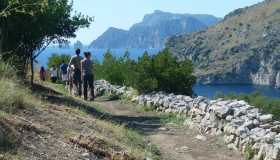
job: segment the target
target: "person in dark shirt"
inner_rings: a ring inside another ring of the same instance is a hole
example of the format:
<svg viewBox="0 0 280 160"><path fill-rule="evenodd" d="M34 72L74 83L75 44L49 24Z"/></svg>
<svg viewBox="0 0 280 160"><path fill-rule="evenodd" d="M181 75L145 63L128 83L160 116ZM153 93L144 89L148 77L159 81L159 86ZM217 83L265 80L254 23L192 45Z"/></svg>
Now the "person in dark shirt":
<svg viewBox="0 0 280 160"><path fill-rule="evenodd" d="M46 79L46 72L44 67L42 66L39 73L40 77L41 82L42 81L45 81Z"/></svg>
<svg viewBox="0 0 280 160"><path fill-rule="evenodd" d="M67 75L67 71L68 65L64 62L66 61L62 61L62 64L60 66L60 73L61 79L64 84L67 84L68 79Z"/></svg>
<svg viewBox="0 0 280 160"><path fill-rule="evenodd" d="M91 59L91 54L90 52L86 52L84 53L85 57L81 62L81 68L83 84L84 98L86 100L88 100L88 88L90 92L90 98L89 100L93 101L94 99L94 80L93 67L93 63Z"/></svg>
<svg viewBox="0 0 280 160"><path fill-rule="evenodd" d="M81 91L82 86L81 73L81 65L80 67L82 58L80 55L80 51L81 53L80 49L77 49L76 51L76 55L72 57L71 58L70 63L69 61L69 66L73 71L73 75L70 76L72 76L73 86L75 93L76 96L81 96L82 94L82 89Z"/></svg>

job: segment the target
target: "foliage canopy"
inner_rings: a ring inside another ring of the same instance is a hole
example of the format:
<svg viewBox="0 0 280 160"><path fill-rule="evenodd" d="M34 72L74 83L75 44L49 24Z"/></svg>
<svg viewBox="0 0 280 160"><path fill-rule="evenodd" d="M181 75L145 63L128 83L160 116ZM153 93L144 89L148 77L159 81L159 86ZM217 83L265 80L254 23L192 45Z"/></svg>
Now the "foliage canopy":
<svg viewBox="0 0 280 160"><path fill-rule="evenodd" d="M170 93L193 95L192 88L195 83L196 79L192 74L193 72L193 67L191 61L187 60L183 61L179 61L166 49L154 56L150 56L146 51L137 61L130 59L128 51L123 56L118 58L113 56L110 51L107 51L104 56L104 60L103 63L96 62L94 69L95 69L95 74L97 79L105 79L109 81L114 84L122 85L131 86L135 88L141 92L164 91Z"/></svg>

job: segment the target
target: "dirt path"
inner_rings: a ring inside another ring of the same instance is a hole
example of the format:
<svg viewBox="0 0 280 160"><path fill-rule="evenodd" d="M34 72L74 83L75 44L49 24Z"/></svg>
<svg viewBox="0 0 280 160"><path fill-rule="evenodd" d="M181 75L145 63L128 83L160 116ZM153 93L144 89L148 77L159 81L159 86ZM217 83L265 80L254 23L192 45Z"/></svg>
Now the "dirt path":
<svg viewBox="0 0 280 160"><path fill-rule="evenodd" d="M108 101L103 99L99 99L94 103L104 108L108 112L114 116L125 117L130 117L122 120L134 128L139 130L143 132L152 143L158 146L164 159L169 160L243 160L242 156L237 152L228 150L226 146L223 143L221 138L207 137L207 141L202 141L195 138L199 133L193 130L183 127L179 127L173 124L162 124L159 119L159 115L151 112L147 113L141 112L137 112L133 104L122 103L119 101Z"/></svg>

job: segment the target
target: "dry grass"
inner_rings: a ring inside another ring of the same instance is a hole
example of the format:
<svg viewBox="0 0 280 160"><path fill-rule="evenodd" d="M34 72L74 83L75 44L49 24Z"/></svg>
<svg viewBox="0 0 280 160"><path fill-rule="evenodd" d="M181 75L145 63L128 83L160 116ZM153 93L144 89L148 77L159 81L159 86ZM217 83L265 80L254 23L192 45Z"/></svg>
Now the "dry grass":
<svg viewBox="0 0 280 160"><path fill-rule="evenodd" d="M32 94L31 96L31 91L17 83L13 80L5 79L0 79L0 95L1 93L0 100L0 110L4 111L8 113L15 113L17 110L26 108L27 107L34 107L38 105L40 105L40 101L33 96Z"/></svg>
<svg viewBox="0 0 280 160"><path fill-rule="evenodd" d="M125 126L113 124L105 121L96 121L96 124L104 129L103 131L105 132L99 134L101 135L105 135L109 133L110 141L111 141L115 144L117 144L123 148L125 148L130 156L132 156L136 157L140 159L144 159L148 157L155 159L159 159L158 155L158 151L156 147L152 145L148 145L148 143L143 136L137 132L127 128Z"/></svg>

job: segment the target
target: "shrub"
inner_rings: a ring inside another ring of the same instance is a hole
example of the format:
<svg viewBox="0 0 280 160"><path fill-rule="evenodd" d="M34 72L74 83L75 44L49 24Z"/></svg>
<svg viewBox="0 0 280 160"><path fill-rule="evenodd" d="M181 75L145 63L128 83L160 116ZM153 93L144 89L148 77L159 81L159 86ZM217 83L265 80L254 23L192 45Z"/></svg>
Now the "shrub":
<svg viewBox="0 0 280 160"><path fill-rule="evenodd" d="M48 63L48 67L51 68L53 66L58 67L62 64L63 60L66 64L67 63L70 61L71 57L70 55L66 55L64 54L60 55L56 54L53 54L50 58L49 56Z"/></svg>
<svg viewBox="0 0 280 160"><path fill-rule="evenodd" d="M191 61L187 60L179 61L166 49L157 54L156 56L150 56L146 51L142 56L138 58L138 61L131 60L128 52L122 57L118 58L114 57L109 51L104 55L104 59L103 63L96 62L94 67L96 79L105 79L114 84L121 85L131 86L137 90L142 93L156 91L163 91L176 93L183 94L192 95L192 88L195 83L196 79L192 74L193 72L193 67Z"/></svg>
<svg viewBox="0 0 280 160"><path fill-rule="evenodd" d="M26 106L25 100L26 96L26 91L19 86L15 83L14 82L9 80L1 79L0 82L0 93L2 93L0 97L0 110L2 110L6 112L13 112L20 108L22 108L25 106Z"/></svg>
<svg viewBox="0 0 280 160"><path fill-rule="evenodd" d="M13 68L9 65L0 61L0 75L1 75L0 79L3 78L8 78L10 79L15 77L17 72L16 72L14 68Z"/></svg>
<svg viewBox="0 0 280 160"><path fill-rule="evenodd" d="M0 75L1 73L0 82L0 95L1 93L0 100L0 112L2 111L6 112L11 113L15 112L18 109L23 108L29 106L35 105L35 101L29 90L18 83L15 73L14 69L10 66L6 64L0 62Z"/></svg>
<svg viewBox="0 0 280 160"><path fill-rule="evenodd" d="M18 141L18 140L15 129L7 122L6 122L4 118L3 120L1 117L0 122L0 152L4 151L5 152L13 148L14 148Z"/></svg>
<svg viewBox="0 0 280 160"><path fill-rule="evenodd" d="M192 88L195 83L196 79L192 74L193 72L193 68L192 64L190 60L179 61L171 55L171 53L166 49L161 52L160 52L155 56L153 61L154 69L154 73L158 82L158 90L161 90L169 92L174 92L179 94L183 94L192 95Z"/></svg>
<svg viewBox="0 0 280 160"><path fill-rule="evenodd" d="M255 154L254 150L252 149L253 148L248 145L246 145L245 148L245 154L244 152L245 156L245 159L248 160L252 160Z"/></svg>

